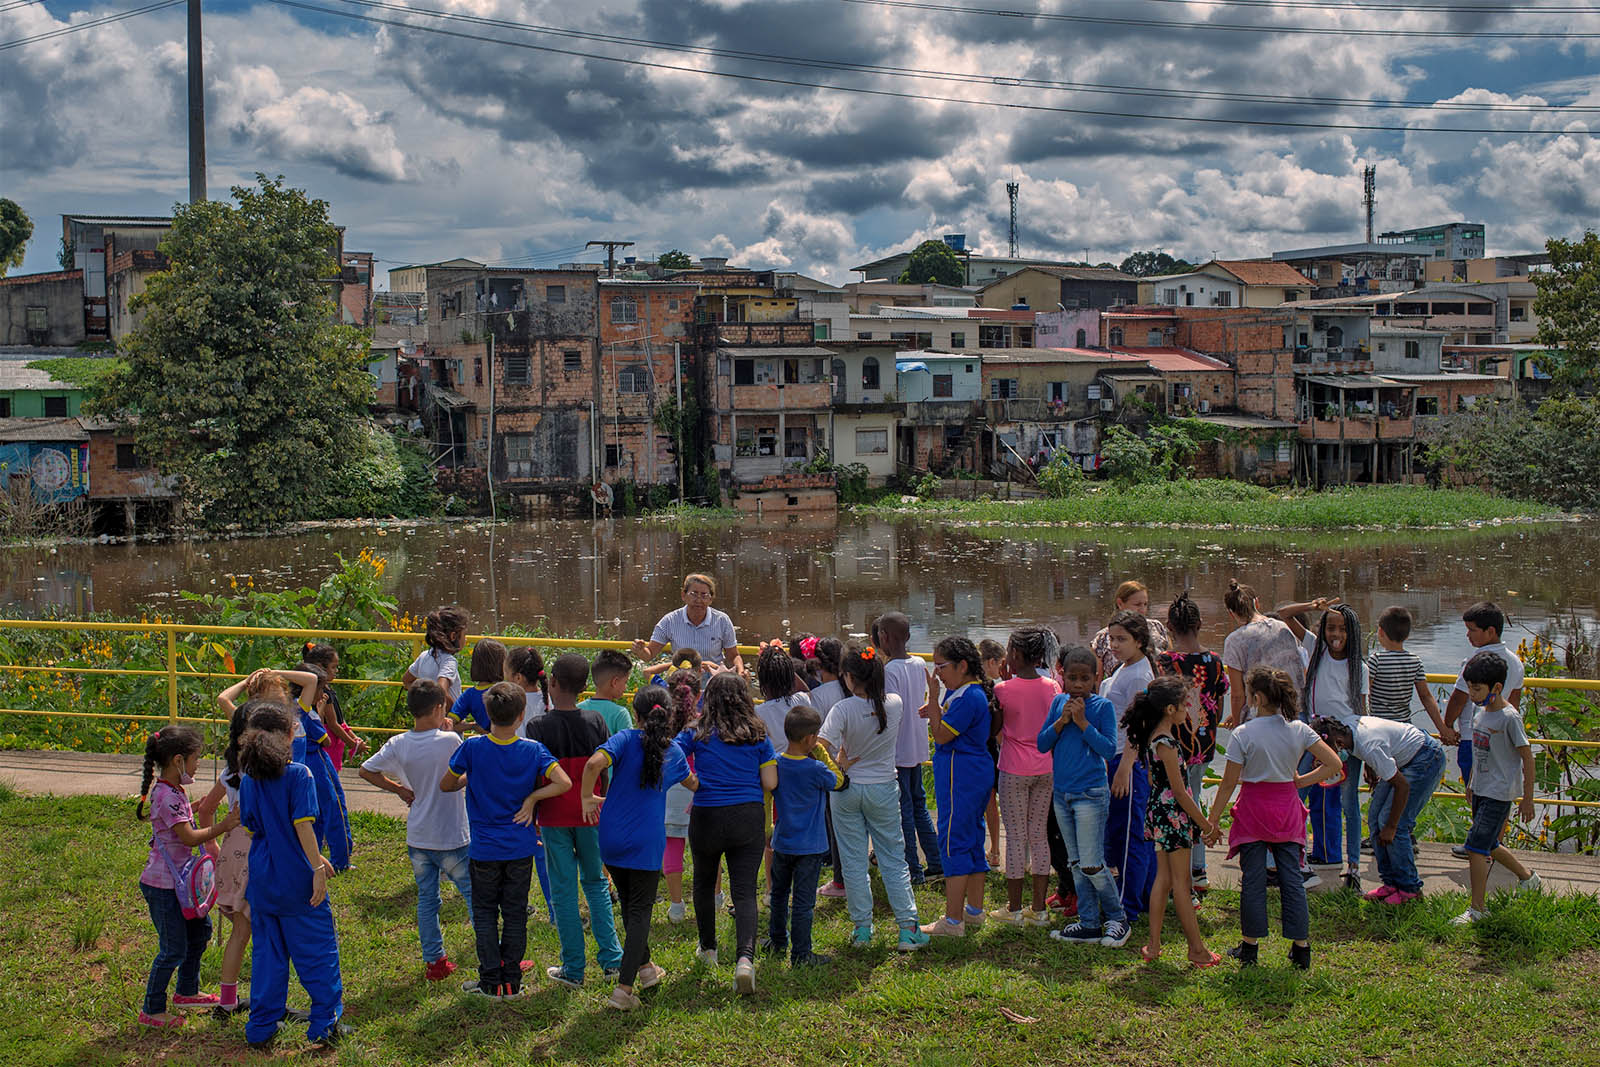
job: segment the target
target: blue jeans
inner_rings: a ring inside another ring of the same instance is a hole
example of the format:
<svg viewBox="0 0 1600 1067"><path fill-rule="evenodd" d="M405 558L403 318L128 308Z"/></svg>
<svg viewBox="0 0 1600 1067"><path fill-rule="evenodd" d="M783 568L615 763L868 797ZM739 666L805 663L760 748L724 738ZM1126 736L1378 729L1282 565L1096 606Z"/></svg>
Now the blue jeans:
<svg viewBox="0 0 1600 1067"><path fill-rule="evenodd" d="M1300 792L1308 808L1311 831L1311 845L1307 862L1314 864L1336 864L1346 861L1359 868L1361 828L1359 791L1362 767L1361 761L1351 754L1344 762L1345 781L1333 786L1321 782ZM1304 773L1317 765L1308 752L1301 760L1299 771Z"/></svg>
<svg viewBox="0 0 1600 1067"><path fill-rule="evenodd" d="M1393 842L1385 846L1379 839L1379 830L1390 820L1395 788L1387 781L1379 782L1373 789L1367 817L1379 874L1383 883L1414 894L1422 890L1422 882L1416 871L1413 832L1420 810L1428 802L1443 776L1446 753L1438 742L1431 739L1400 771L1409 786L1407 802L1401 811Z"/></svg>
<svg viewBox="0 0 1600 1067"><path fill-rule="evenodd" d="M871 784L852 784L842 791L832 794L832 818L842 866L848 911L855 926L871 925L873 904L868 853L869 836L878 856L878 869L892 910L899 925L905 927L917 923L917 909L910 885L908 869L902 859L904 853L899 799L903 794L895 781Z"/></svg>
<svg viewBox="0 0 1600 1067"><path fill-rule="evenodd" d="M1110 804L1110 791L1107 785L1079 794L1052 793L1052 800L1057 822L1071 862L1071 869L1078 902L1078 921L1088 929L1100 929L1106 921L1125 921L1125 910L1118 886L1106 864L1105 853L1105 830Z"/></svg>
<svg viewBox="0 0 1600 1067"><path fill-rule="evenodd" d="M898 800L906 864L912 883L920 883L926 877L939 877L943 875L936 831L927 808L922 766L897 768L899 796ZM920 861L918 846L920 842L922 855L928 858L926 869Z"/></svg>
<svg viewBox="0 0 1600 1067"><path fill-rule="evenodd" d="M1201 801L1207 764L1196 763L1185 767L1185 777L1191 797L1205 810ZM1207 872L1207 859L1206 846L1202 838L1191 848L1191 872L1203 875Z"/></svg>
<svg viewBox="0 0 1600 1067"><path fill-rule="evenodd" d="M462 895L470 916L472 904L469 858L470 846L464 845L454 850L436 850L408 847L408 852L417 889L417 922L423 960L430 965L445 956L445 951L439 919L441 904L441 875L448 878Z"/></svg>
<svg viewBox="0 0 1600 1067"><path fill-rule="evenodd" d="M185 919L174 889L151 886L141 882L140 886L158 936L158 949L148 977L143 1009L146 1014L157 1015L166 1012L168 987L174 971L178 974L177 993L186 997L198 994L200 965L212 931L210 918Z"/></svg>
<svg viewBox="0 0 1600 1067"><path fill-rule="evenodd" d="M598 961L604 971L620 967L622 951L616 932L609 887L602 867L596 827L547 827L541 827L551 885L551 903L561 947L561 966L570 980L581 982L585 973L586 951L582 922L578 906L578 892L580 884L589 909L591 931L596 941Z"/></svg>
<svg viewBox="0 0 1600 1067"><path fill-rule="evenodd" d="M769 912L769 939L778 952L791 945L790 961L799 962L812 955L812 930L819 875L829 853L809 854L788 854L774 851L771 864L772 902Z"/></svg>

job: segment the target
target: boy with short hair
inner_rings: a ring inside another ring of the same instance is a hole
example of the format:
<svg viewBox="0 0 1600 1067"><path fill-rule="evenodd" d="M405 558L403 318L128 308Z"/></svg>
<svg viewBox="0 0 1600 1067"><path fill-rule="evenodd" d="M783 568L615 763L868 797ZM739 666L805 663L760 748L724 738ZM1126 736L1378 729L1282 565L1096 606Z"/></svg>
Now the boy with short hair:
<svg viewBox="0 0 1600 1067"><path fill-rule="evenodd" d="M610 734L633 728L634 723L630 709L621 702L626 690L633 664L627 655L617 650L607 649L598 652L590 669L595 696L579 703L576 707L597 713L604 722Z"/></svg>
<svg viewBox="0 0 1600 1067"><path fill-rule="evenodd" d="M829 856L825 818L827 795L848 786L848 777L832 763L814 758L822 725L821 715L809 705L799 704L788 709L783 723L787 746L777 763L778 783L773 795L774 824L771 839L772 860L770 868L772 891L768 939L763 947L779 956L788 948L792 966L825 965L829 959L812 951L812 926L820 869Z"/></svg>
<svg viewBox="0 0 1600 1067"><path fill-rule="evenodd" d="M1510 815L1513 803L1520 793L1519 814L1526 821L1533 818L1534 761L1520 712L1503 698L1508 673L1503 658L1487 648L1467 660L1461 675L1477 713L1473 716L1472 821L1465 846L1470 856L1471 902L1468 909L1451 921L1457 925L1468 925L1484 917L1487 880L1492 860L1508 868L1518 879L1517 892L1539 890L1541 878L1500 843L1500 834Z"/></svg>
<svg viewBox="0 0 1600 1067"><path fill-rule="evenodd" d="M474 925L479 961L479 979L464 984L463 991L492 998L509 998L521 996L521 964L526 945L527 905L537 839L532 814L540 802L570 792L572 780L543 744L515 736L515 727L525 707L523 690L510 682L498 682L483 697L490 722L490 733L470 737L454 751L439 788L448 793L464 789L471 835L470 854Z"/></svg>
<svg viewBox="0 0 1600 1067"><path fill-rule="evenodd" d="M1519 709L1525 669L1515 651L1507 647L1501 639L1506 616L1493 602L1483 601L1470 606L1462 615L1469 643L1478 651L1495 653L1506 663L1507 671L1504 687L1505 701ZM1458 731L1457 760L1464 789L1470 804L1472 796L1471 784L1474 755L1473 736L1474 706L1468 695L1468 684L1463 674L1458 677L1445 709L1445 725ZM1469 852L1464 845L1453 846L1452 853L1459 858L1466 858ZM1463 661L1463 670L1471 655Z"/></svg>
<svg viewBox="0 0 1600 1067"><path fill-rule="evenodd" d="M928 810L922 768L930 760L931 750L927 720L919 714L927 699L928 676L926 663L906 652L910 636L910 620L901 612L889 612L879 617L872 625L873 639L884 656L885 690L901 697L903 709L896 749L896 761L905 852L911 884L916 885L943 877L937 838ZM927 865L925 870L921 857L926 855Z"/></svg>
<svg viewBox="0 0 1600 1067"><path fill-rule="evenodd" d="M1404 606L1390 606L1379 615L1377 622L1379 648L1370 653L1367 660L1369 687L1369 712L1371 716L1410 724L1412 715L1411 696L1415 692L1445 745L1455 745L1460 740L1456 732L1446 725L1436 701L1426 681L1426 671L1420 659L1403 647L1414 625L1412 615Z"/></svg>
<svg viewBox="0 0 1600 1067"><path fill-rule="evenodd" d="M470 835L465 793L443 791L438 787L463 739L447 727L447 699L443 688L433 680L418 680L406 691L406 703L415 723L410 731L394 736L362 764L359 777L375 786L400 796L408 806L406 838L408 852L418 893L416 910L419 939L428 981L444 980L457 968L446 956L439 919L441 874L457 887L471 913Z"/></svg>
<svg viewBox="0 0 1600 1067"><path fill-rule="evenodd" d="M608 976L619 972L623 952L616 933L609 886L602 866L597 827L586 821L579 789L539 808L538 817L551 885L551 903L561 947L561 964L546 968L546 975L557 984L576 989L583 984L586 962L586 949L577 896L580 884L589 909L590 929L596 943L599 963ZM550 706L544 715L528 723L527 736L543 743L566 772L580 780L584 765L611 734L600 714L576 703L590 677L590 664L580 654L568 653L557 657L548 670ZM596 795L604 796L604 781L597 783Z"/></svg>

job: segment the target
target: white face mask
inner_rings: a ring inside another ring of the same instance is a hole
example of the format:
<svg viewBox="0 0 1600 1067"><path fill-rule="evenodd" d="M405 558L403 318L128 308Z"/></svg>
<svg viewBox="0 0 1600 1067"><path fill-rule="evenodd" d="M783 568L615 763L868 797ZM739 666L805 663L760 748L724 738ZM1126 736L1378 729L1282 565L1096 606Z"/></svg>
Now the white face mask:
<svg viewBox="0 0 1600 1067"><path fill-rule="evenodd" d="M180 770L180 785L186 785L193 784L195 780L194 777L187 772Z"/></svg>

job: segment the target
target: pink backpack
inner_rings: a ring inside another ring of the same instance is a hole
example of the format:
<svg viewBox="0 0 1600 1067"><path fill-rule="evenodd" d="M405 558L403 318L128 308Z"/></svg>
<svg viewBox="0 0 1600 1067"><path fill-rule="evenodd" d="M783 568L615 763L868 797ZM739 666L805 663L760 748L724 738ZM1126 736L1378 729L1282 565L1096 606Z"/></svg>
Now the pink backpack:
<svg viewBox="0 0 1600 1067"><path fill-rule="evenodd" d="M183 916L187 920L205 918L215 904L218 894L215 862L209 852L202 847L197 854L192 853L185 864L179 869L166 848L157 846L153 831L152 842L164 859L174 880L174 888Z"/></svg>

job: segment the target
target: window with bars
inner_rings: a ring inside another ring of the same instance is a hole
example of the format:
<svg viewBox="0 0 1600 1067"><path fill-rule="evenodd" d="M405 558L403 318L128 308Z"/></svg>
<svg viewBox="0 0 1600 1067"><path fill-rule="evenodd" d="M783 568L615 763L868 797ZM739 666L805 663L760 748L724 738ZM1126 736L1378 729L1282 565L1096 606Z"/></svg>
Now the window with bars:
<svg viewBox="0 0 1600 1067"><path fill-rule="evenodd" d="M562 351L563 363L563 369L566 371L574 371L581 370L582 366L582 355L581 350L567 349Z"/></svg>
<svg viewBox="0 0 1600 1067"><path fill-rule="evenodd" d="M619 297L611 300L611 324L635 324L638 320L637 302L631 298Z"/></svg>
<svg viewBox="0 0 1600 1067"><path fill-rule="evenodd" d="M504 356L504 383L510 385L524 385L531 384L531 358L523 352Z"/></svg>
<svg viewBox="0 0 1600 1067"><path fill-rule="evenodd" d="M639 366L623 366L619 372L618 392L626 394L644 394L650 392L650 375L646 368Z"/></svg>

